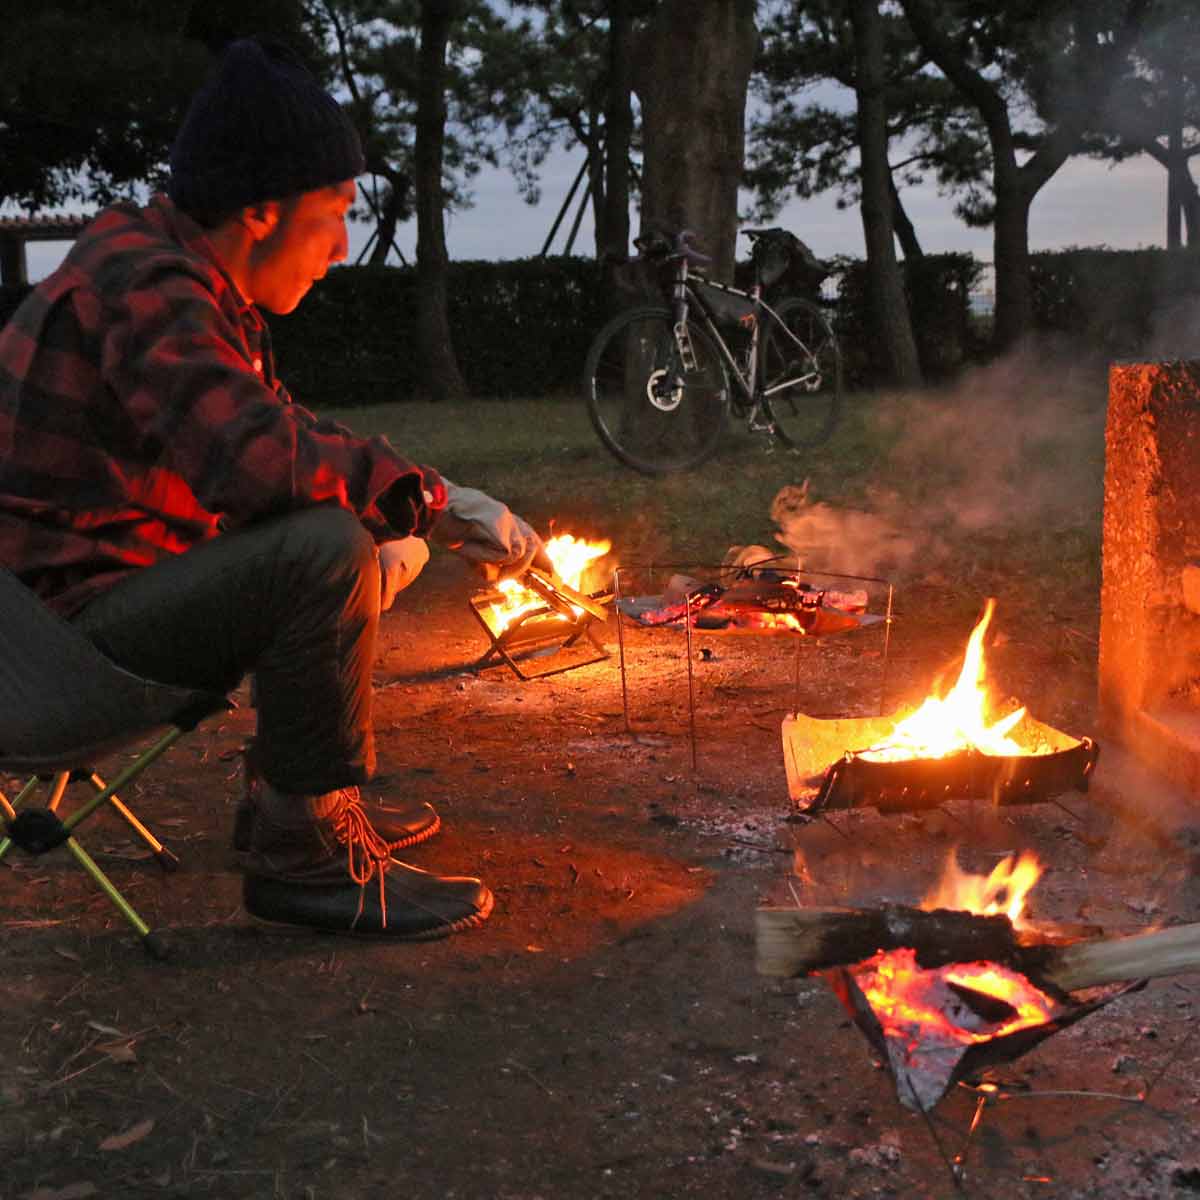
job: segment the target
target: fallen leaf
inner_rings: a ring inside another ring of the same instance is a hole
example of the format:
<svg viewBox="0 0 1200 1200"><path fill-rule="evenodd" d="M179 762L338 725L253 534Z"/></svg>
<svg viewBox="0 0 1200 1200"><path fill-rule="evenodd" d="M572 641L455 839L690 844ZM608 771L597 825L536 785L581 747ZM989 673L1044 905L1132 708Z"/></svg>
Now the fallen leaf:
<svg viewBox="0 0 1200 1200"><path fill-rule="evenodd" d="M100 1033L113 1037L127 1040L129 1035L125 1034L122 1030L94 1021L87 1021L87 1027L92 1029Z"/></svg>
<svg viewBox="0 0 1200 1200"><path fill-rule="evenodd" d="M98 1149L102 1151L113 1151L125 1149L143 1139L153 1130L155 1123L153 1118L147 1118L137 1123L121 1133L112 1135L101 1142Z"/></svg>
<svg viewBox="0 0 1200 1200"><path fill-rule="evenodd" d="M137 1062L137 1057L130 1040L98 1044L95 1049L106 1055L115 1063L127 1064Z"/></svg>
<svg viewBox="0 0 1200 1200"><path fill-rule="evenodd" d="M41 1187L22 1196L20 1200L84 1200L99 1194L97 1188L93 1183L86 1181L68 1185L59 1189Z"/></svg>

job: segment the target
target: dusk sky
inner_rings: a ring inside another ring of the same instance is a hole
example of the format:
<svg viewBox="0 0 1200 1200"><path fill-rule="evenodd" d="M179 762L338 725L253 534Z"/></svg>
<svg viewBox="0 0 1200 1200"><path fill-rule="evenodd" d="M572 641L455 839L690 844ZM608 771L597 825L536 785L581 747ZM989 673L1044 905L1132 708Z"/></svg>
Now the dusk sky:
<svg viewBox="0 0 1200 1200"><path fill-rule="evenodd" d="M1083 158L1070 161L1035 198L1031 215L1031 245L1034 250L1104 245L1121 250L1165 244L1165 170L1144 155L1118 166ZM522 202L511 176L502 171L490 171L474 180L475 207L448 216L447 233L451 257L458 259L503 259L537 255L578 168L579 158L563 153L548 161L543 176L543 199L536 208ZM806 241L818 256L863 254L862 226L857 209L839 211L831 197L790 203L776 221ZM991 229L969 229L953 214L951 202L931 188L906 189L904 199L925 251L969 250L983 261L991 261ZM30 274L35 280L50 272L66 251L64 243L29 246ZM411 261L415 244L415 226L411 223L400 230L396 241ZM591 222L586 216L574 252L591 254ZM360 225L352 230L351 260L368 237L368 230ZM566 219L552 249L561 253L569 224Z"/></svg>

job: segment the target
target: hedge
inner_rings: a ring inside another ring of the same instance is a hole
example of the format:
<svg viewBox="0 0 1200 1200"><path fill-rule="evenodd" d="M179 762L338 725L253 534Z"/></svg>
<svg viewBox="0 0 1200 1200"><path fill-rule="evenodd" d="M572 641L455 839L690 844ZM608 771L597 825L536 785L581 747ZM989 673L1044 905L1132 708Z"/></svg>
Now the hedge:
<svg viewBox="0 0 1200 1200"><path fill-rule="evenodd" d="M471 393L487 397L523 396L576 390L590 339L606 317L604 294L595 260L563 257L500 262L464 261L449 265L448 314L457 360ZM290 317L269 317L281 371L293 393L311 404L327 405L369 403L407 398L416 391L416 362L409 334L415 326L416 274L413 268L355 267L333 270Z"/></svg>
<svg viewBox="0 0 1200 1200"><path fill-rule="evenodd" d="M610 294L593 259L559 257L498 262L452 262L448 282L450 327L460 367L473 394L489 397L576 394L589 341L610 314ZM293 315L269 318L282 375L299 401L320 408L408 399L417 393L411 331L415 326L416 277L413 268L338 267L316 286ZM1036 331L1080 341L1110 357L1200 357L1200 255L1195 251L1114 251L1100 248L1036 254L1031 261ZM905 281L922 368L930 380L947 378L988 350L970 310L970 294L984 267L968 254L929 255L905 265ZM856 259L838 262L838 295L830 305L845 352L848 383L866 387L881 380L881 365L868 317L865 264ZM0 324L9 317L28 288L0 288Z"/></svg>

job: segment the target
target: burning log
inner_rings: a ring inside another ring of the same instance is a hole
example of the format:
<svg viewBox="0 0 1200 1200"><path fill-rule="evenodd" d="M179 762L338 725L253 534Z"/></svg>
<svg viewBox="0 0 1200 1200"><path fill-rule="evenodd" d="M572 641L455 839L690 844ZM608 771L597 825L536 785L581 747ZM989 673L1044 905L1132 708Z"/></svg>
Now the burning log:
<svg viewBox="0 0 1200 1200"><path fill-rule="evenodd" d="M1008 967L1060 994L1123 981L1147 979L1200 970L1200 923L1123 937L1063 942L1040 937L1036 926L1019 932L1005 915L986 916L951 910L926 911L901 905L886 905L873 910L834 908L760 908L756 915L757 971L772 977L794 977L865 961L880 952L911 949L920 968L933 968L953 963L985 961Z"/></svg>

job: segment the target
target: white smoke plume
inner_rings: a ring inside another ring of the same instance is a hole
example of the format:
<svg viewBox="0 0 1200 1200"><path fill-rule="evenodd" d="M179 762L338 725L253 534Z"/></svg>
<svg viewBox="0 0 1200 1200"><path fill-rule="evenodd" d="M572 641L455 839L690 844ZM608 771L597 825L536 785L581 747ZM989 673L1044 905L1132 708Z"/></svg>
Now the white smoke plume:
<svg viewBox="0 0 1200 1200"><path fill-rule="evenodd" d="M782 488L771 505L771 517L779 527L776 537L810 569L872 575L901 576L938 566L959 539L994 532L1011 533L1035 524L1050 529L1099 523L1103 491L1103 436L1107 388L1105 364L1060 356L1045 347L1029 348L966 374L952 390L896 398L880 416L895 432L895 440L864 500L854 508L831 504L817 496L807 482Z"/></svg>

